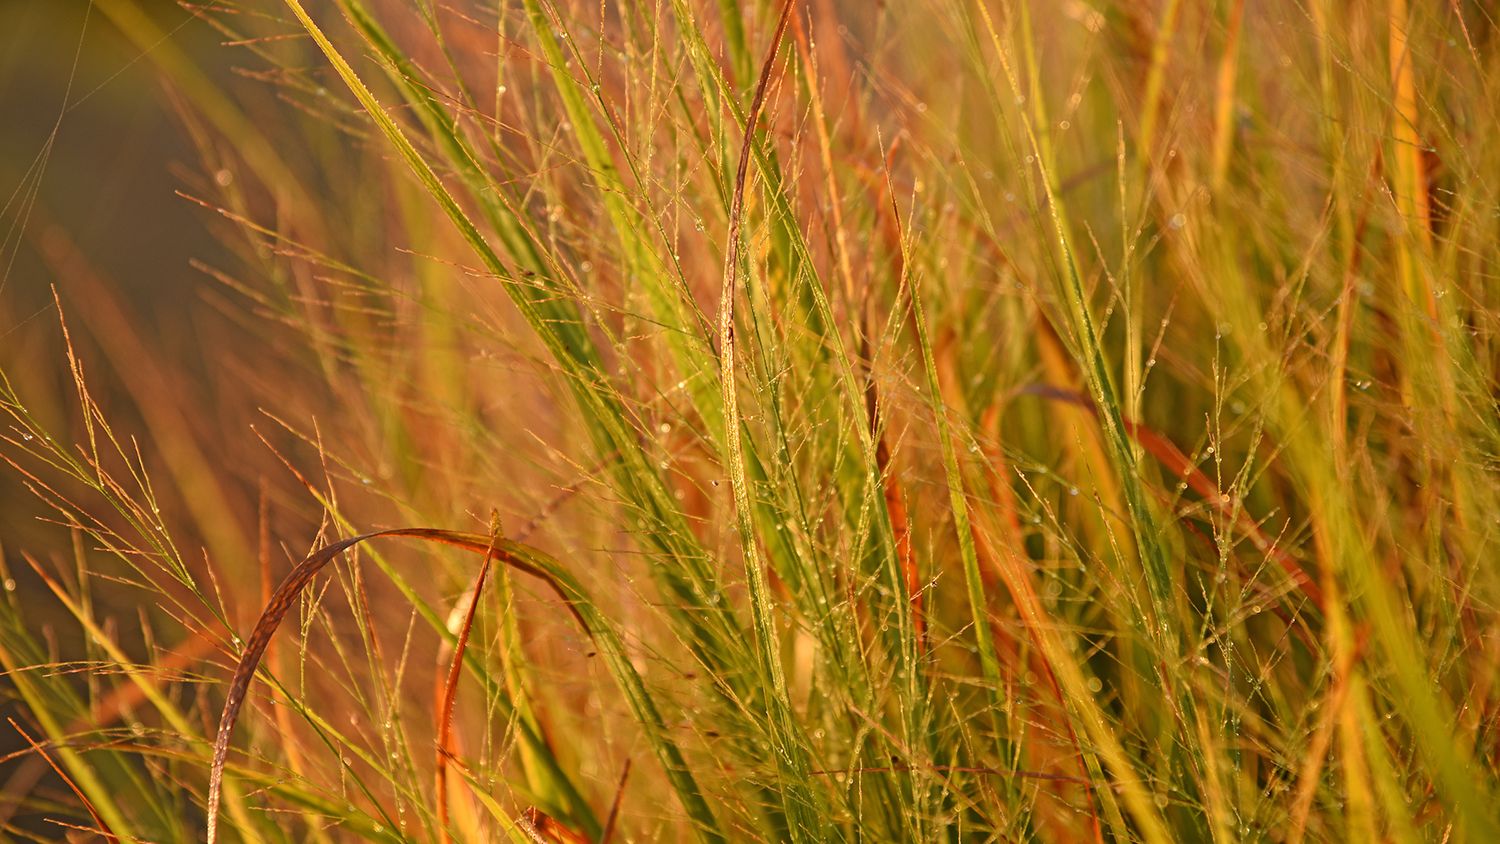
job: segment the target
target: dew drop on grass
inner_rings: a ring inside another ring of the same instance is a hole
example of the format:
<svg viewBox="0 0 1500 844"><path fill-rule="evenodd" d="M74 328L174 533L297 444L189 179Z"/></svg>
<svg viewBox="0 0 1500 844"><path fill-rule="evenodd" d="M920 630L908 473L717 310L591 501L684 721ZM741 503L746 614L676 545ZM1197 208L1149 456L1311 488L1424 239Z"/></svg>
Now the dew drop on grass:
<svg viewBox="0 0 1500 844"><path fill-rule="evenodd" d="M1102 683L1098 677L1091 677L1087 682L1087 686L1091 692L1096 694L1102 691Z"/></svg>
<svg viewBox="0 0 1500 844"><path fill-rule="evenodd" d="M1068 494L1071 496L1075 496L1079 495L1080 491L1078 487L1074 486L1069 488Z"/></svg>
<svg viewBox="0 0 1500 844"><path fill-rule="evenodd" d="M14 592L16 589L16 580L9 578L5 578L3 585L6 592Z"/></svg>
<svg viewBox="0 0 1500 844"><path fill-rule="evenodd" d="M658 427L659 432L663 434L668 434L672 430L672 426L670 422L662 422Z"/></svg>
<svg viewBox="0 0 1500 844"><path fill-rule="evenodd" d="M1165 809L1168 804L1168 798L1163 794L1157 794L1154 798L1154 802L1158 809Z"/></svg>
<svg viewBox="0 0 1500 844"><path fill-rule="evenodd" d="M1175 230L1184 228L1186 221L1186 215L1180 212L1173 215L1169 222L1170 227Z"/></svg>
<svg viewBox="0 0 1500 844"><path fill-rule="evenodd" d="M1215 446L1208 446L1206 449L1206 453L1209 455L1215 455Z"/></svg>

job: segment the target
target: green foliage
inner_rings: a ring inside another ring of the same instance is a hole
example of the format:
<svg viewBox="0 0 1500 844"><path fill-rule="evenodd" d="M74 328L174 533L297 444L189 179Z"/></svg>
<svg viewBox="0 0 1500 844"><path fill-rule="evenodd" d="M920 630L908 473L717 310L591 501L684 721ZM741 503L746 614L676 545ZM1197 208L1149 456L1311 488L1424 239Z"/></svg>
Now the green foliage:
<svg viewBox="0 0 1500 844"><path fill-rule="evenodd" d="M151 337L102 273L63 247L69 222L37 235L22 191L12 229L50 264L65 351L52 392L5 362L3 457L48 520L49 545L5 548L0 660L24 747L11 758L0 830L36 837L38 816L139 841L199 841L214 817L219 840L1315 841L1500 839L1500 578L1492 560L1500 514L1498 296L1500 28L1480 3L910 1L906 3L244 0L195 8L194 26L216 28L243 79L228 85L174 46L146 3L95 0L103 19L155 67L209 178L183 184L225 250L197 267L219 331ZM495 537L473 532L492 509L505 515ZM478 553L504 564L477 583Z"/></svg>

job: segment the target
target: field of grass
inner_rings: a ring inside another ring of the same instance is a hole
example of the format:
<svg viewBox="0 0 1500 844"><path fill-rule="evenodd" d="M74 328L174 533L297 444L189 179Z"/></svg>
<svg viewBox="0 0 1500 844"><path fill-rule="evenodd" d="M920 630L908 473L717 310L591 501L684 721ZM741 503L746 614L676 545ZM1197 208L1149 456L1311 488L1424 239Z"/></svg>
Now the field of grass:
<svg viewBox="0 0 1500 844"><path fill-rule="evenodd" d="M6 166L0 268L0 713L0 837L29 840L292 842L1500 841L1500 39L1500 11L1479 0L207 0L77 0L73 34L108 32L116 73L145 74L182 150L141 177L214 237L159 277L117 278L71 214L41 207L58 179L91 196L62 157L75 105L109 87L82 35L59 101L24 116L45 142ZM118 218L115 252L146 242L160 203ZM92 148L112 155L108 122Z"/></svg>

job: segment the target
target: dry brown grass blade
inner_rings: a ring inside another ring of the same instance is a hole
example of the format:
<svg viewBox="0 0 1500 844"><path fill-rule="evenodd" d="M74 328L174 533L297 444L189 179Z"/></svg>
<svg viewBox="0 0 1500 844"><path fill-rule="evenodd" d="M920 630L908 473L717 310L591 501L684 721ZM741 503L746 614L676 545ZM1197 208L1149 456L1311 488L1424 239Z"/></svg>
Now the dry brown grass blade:
<svg viewBox="0 0 1500 844"><path fill-rule="evenodd" d="M741 252L741 232L743 227L745 194L748 180L748 171L753 149L756 125L760 118L774 67L774 58L784 37L794 0L788 0L784 4L766 59L763 63L746 120L746 127L738 161L730 210L724 275L719 315L720 355L726 360L723 364L726 382L723 386L727 405L733 406L734 389L733 382L734 316L735 291ZM738 458L739 452L737 432L731 427L726 438L731 443L730 451Z"/></svg>
<svg viewBox="0 0 1500 844"><path fill-rule="evenodd" d="M30 735L12 718L6 718L10 725L32 749L35 753L39 754L75 795L81 804L88 812L95 825L94 832L109 840L119 840L118 836L113 833L88 798L65 771L52 759L43 746Z"/></svg>
<svg viewBox="0 0 1500 844"><path fill-rule="evenodd" d="M273 594L247 639L239 661L231 678L213 749L208 802L208 842L212 844L217 840L218 809L221 802L224 770L231 735L258 666L275 632L298 596L325 566L343 552L368 540L385 537L408 537L454 546L478 553L494 553L496 558L515 569L540 578L567 602L569 595L549 574L502 549L494 549L493 539L483 536L429 528L399 528L368 533L338 541L319 549L299 563L284 579Z"/></svg>
<svg viewBox="0 0 1500 844"><path fill-rule="evenodd" d="M536 808L532 807L526 810L518 820L517 825L528 838L540 844L594 844L587 837L568 827Z"/></svg>
<svg viewBox="0 0 1500 844"><path fill-rule="evenodd" d="M483 562L474 584L463 621L458 632L438 709L436 762L435 766L437 815L440 840L446 844L451 840L449 829L447 763L452 754L452 715L465 652L484 584L495 556L495 539L498 532L492 528L490 545L485 553Z"/></svg>
<svg viewBox="0 0 1500 844"><path fill-rule="evenodd" d="M627 759L624 765L614 799L600 839L600 844L609 844L612 838L623 802L625 791L631 769L631 761Z"/></svg>

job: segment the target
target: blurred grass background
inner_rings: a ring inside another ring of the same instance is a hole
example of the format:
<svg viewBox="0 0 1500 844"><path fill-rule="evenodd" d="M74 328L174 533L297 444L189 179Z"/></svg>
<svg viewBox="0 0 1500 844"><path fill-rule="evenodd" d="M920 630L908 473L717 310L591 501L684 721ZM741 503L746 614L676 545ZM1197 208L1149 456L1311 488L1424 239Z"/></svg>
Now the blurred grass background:
<svg viewBox="0 0 1500 844"><path fill-rule="evenodd" d="M291 610L254 686L230 753L221 832L233 840L1328 840L1493 840L1500 754L1497 354L1497 22L1485 2L795 1L781 31L781 2L362 1L69 2L0 6L0 183L7 191L0 326L8 472L0 472L5 683L0 800L6 834L49 839L97 825L150 841L199 841L209 820L209 751L230 676L267 601ZM324 542L398 524L466 531L469 551L500 544L500 567L473 606L477 556L395 544L362 546L304 593L276 593L277 580ZM440 724L450 662L460 665L452 740Z"/></svg>

